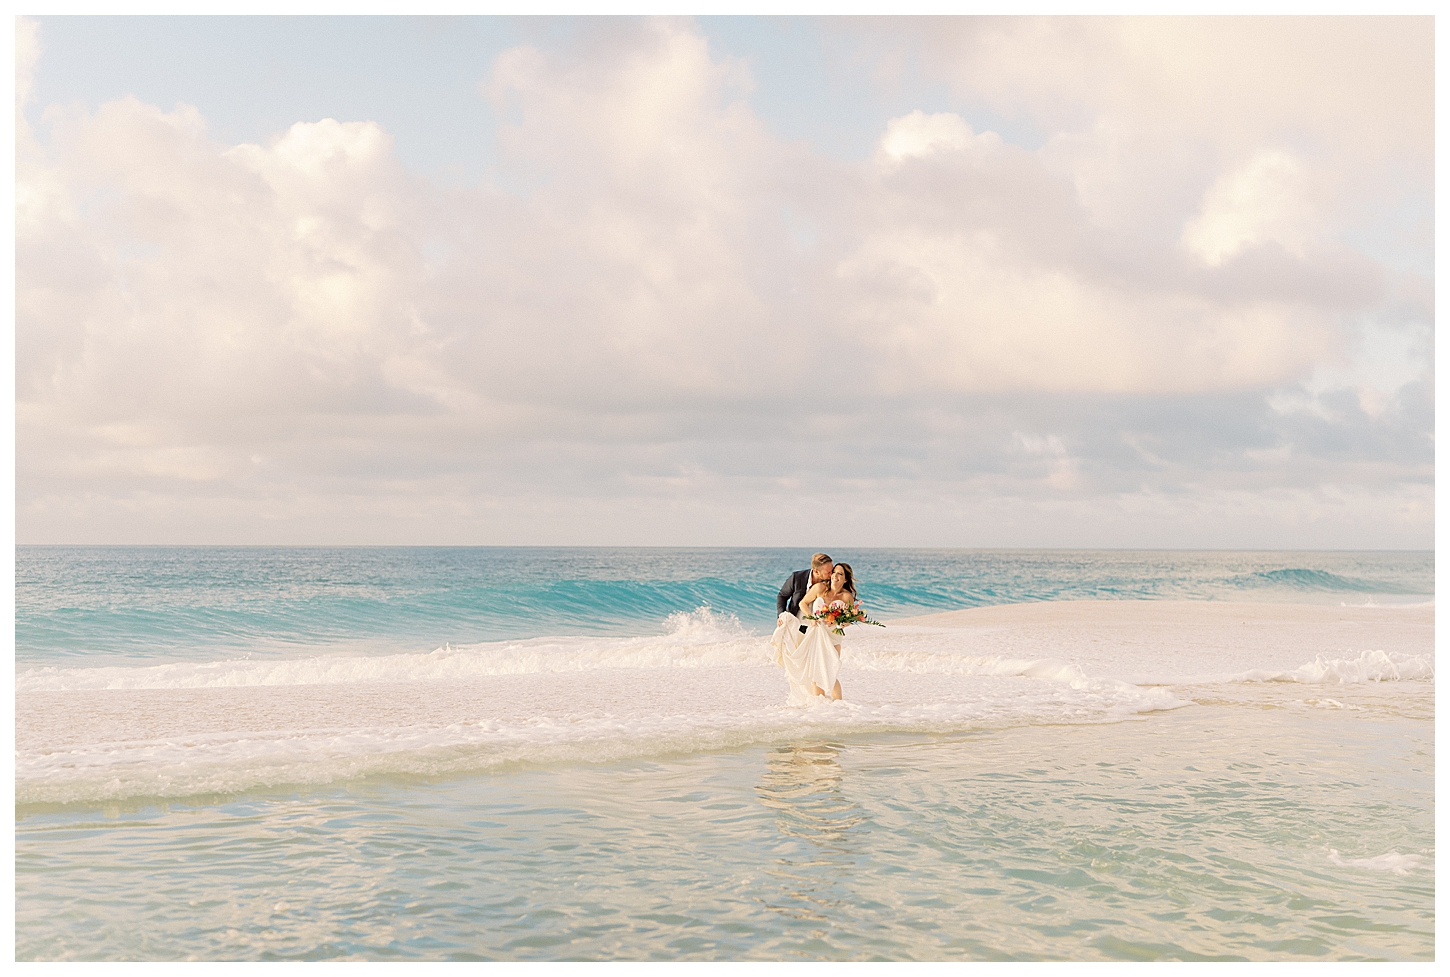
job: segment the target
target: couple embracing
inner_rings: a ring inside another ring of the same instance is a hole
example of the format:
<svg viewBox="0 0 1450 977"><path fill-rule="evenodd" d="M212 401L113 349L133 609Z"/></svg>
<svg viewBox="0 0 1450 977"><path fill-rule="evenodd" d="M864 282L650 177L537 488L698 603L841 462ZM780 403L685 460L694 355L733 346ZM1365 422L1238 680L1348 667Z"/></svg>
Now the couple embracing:
<svg viewBox="0 0 1450 977"><path fill-rule="evenodd" d="M795 572L786 580L777 597L778 625L771 639L777 662L786 671L790 686L789 705L806 705L815 697L843 698L837 677L840 665L841 638L846 625L853 623L878 623L865 618L857 599L853 571L848 563L835 563L825 553L815 553L809 570Z"/></svg>

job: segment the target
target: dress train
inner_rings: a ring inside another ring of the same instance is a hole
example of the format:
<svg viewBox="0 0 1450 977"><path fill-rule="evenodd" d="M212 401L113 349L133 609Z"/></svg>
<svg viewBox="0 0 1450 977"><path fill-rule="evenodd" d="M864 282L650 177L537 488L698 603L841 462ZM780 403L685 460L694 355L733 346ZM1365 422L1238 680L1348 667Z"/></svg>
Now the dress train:
<svg viewBox="0 0 1450 977"><path fill-rule="evenodd" d="M781 617L782 622L771 637L771 644L776 652L776 663L785 670L790 686L789 705L806 705L819 696L812 692L812 683L822 689L829 700L839 672L840 664L840 638L833 635L828 627L809 621L804 621L786 611ZM799 630L802 624L808 625L804 634Z"/></svg>

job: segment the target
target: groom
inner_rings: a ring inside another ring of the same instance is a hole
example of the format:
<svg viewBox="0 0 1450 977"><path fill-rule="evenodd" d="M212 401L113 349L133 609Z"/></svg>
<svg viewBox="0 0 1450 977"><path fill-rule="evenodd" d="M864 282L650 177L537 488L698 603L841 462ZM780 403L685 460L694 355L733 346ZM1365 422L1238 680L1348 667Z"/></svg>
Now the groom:
<svg viewBox="0 0 1450 977"><path fill-rule="evenodd" d="M778 619L780 614L787 611L799 618L801 601L813 583L830 580L834 568L832 558L823 553L815 553L812 558L810 569L797 571L789 576L777 595L777 607ZM800 630L804 632L807 627L801 626Z"/></svg>

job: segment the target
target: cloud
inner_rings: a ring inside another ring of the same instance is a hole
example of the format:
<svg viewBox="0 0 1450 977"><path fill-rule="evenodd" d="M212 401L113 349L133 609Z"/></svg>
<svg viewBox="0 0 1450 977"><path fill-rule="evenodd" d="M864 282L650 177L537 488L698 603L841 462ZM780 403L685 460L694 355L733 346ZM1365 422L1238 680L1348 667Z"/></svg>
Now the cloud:
<svg viewBox="0 0 1450 977"><path fill-rule="evenodd" d="M988 101L1003 114L1031 113L1050 132L1088 132L1101 120L1115 120L1136 132L1173 139L1190 137L1223 151L1220 160L1239 157L1258 148L1270 136L1293 132L1333 153L1369 160L1398 159L1428 166L1433 156L1433 32L1429 17L1142 17L1006 17L892 18L870 21L862 28L880 36L895 36L925 60L924 69L952 85L961 94Z"/></svg>
<svg viewBox="0 0 1450 977"><path fill-rule="evenodd" d="M397 276L406 275L408 246L396 212L410 201L406 180L390 154L387 136L370 123L299 123L270 147L221 147L210 140L198 111L186 105L168 113L127 98L91 112L50 112L54 166L39 173L38 180L64 189L38 206L22 236L19 302L23 341L40 340L53 352L21 355L20 399L54 395L54 406L78 421L98 421L125 410L140 423L212 433L235 426L241 413L260 419L347 401L395 357L407 355L409 311L396 294ZM71 315L47 314L47 302L65 300Z"/></svg>
<svg viewBox="0 0 1450 977"><path fill-rule="evenodd" d="M1201 212L1185 226L1182 244L1213 267L1247 248L1275 242L1300 258L1315 237L1313 225L1321 209L1306 185L1304 167L1291 155L1281 151L1263 150L1238 169L1224 175L1206 191Z"/></svg>
<svg viewBox="0 0 1450 977"><path fill-rule="evenodd" d="M1019 146L951 111L881 118L878 153L863 162L834 160L770 133L750 107L754 84L744 64L718 56L689 21L604 21L570 39L505 52L478 83L498 114L501 165L478 185L433 185L401 167L389 132L370 120L302 120L263 144L224 145L197 108L121 101L44 108L46 140L17 147L17 516L21 540L73 538L430 542L801 542L802 512L820 508L860 522L860 541L1024 545L1149 545L1245 545L1275 519L1336 546L1423 538L1433 453L1427 354L1433 291L1425 278L1356 250L1344 200L1349 149L1290 145L1285 119L1328 134L1325 110L1288 69L1252 68L1269 93L1240 113L1210 97L1211 54L1236 37L1261 54L1265 41L1244 25L1168 35L1140 22L949 21L940 38L912 37L958 90L1059 127L1038 147ZM1334 32L1291 41L1275 21L1264 29L1311 67L1343 48ZM1394 68L1376 91L1419 97L1415 72ZM1402 132L1391 155L1417 173L1422 145ZM1293 515L1309 501L1358 535ZM1400 507L1377 514L1377 491Z"/></svg>
<svg viewBox="0 0 1450 977"><path fill-rule="evenodd" d="M1433 166L1433 29L1427 17L1219 17L999 17L888 19L868 22L873 38L895 38L895 63L915 64L928 80L939 80L969 104L986 106L1007 120L1026 120L1044 137L1043 158L1068 180L1094 223L1109 230L1176 241L1199 210L1209 189L1275 151L1296 158L1302 180L1314 189L1313 207L1326 232L1351 233L1361 241L1403 204L1407 190L1417 195L1416 212L1426 213Z"/></svg>
<svg viewBox="0 0 1450 977"><path fill-rule="evenodd" d="M29 102L35 72L41 53L38 22L32 18L15 17L15 101L18 123L24 123L20 109Z"/></svg>
<svg viewBox="0 0 1450 977"><path fill-rule="evenodd" d="M976 150L980 154L1000 147L1002 140L995 132L985 132L978 137L961 117L953 113L938 113L927 115L918 109L907 115L889 120L881 142L881 148L887 158L897 162L909 157L928 156L937 151L960 152Z"/></svg>

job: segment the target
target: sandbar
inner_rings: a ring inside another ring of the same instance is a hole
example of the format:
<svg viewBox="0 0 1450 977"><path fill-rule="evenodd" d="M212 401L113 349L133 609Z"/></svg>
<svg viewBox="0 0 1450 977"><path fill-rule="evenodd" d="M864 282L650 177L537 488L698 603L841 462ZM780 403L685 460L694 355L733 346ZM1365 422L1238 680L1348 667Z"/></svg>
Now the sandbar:
<svg viewBox="0 0 1450 977"><path fill-rule="evenodd" d="M879 639L885 645L920 642L930 631L952 631L952 645L972 654L1020 658L1065 658L1114 671L1124 668L1135 670L1176 664L1233 669L1276 667L1291 668L1319 658L1343 658L1374 651L1403 655L1434 654L1434 602L1394 605L1156 600L1089 601L1085 600L994 605L891 620Z"/></svg>

